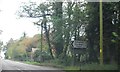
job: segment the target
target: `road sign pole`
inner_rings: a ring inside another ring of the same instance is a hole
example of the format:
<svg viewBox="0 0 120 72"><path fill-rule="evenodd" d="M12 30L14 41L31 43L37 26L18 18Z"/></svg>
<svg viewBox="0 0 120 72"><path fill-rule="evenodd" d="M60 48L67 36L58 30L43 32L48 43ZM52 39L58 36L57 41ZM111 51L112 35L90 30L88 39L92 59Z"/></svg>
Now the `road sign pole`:
<svg viewBox="0 0 120 72"><path fill-rule="evenodd" d="M103 65L103 17L102 4L102 0L100 0L99 8L100 12L100 64Z"/></svg>

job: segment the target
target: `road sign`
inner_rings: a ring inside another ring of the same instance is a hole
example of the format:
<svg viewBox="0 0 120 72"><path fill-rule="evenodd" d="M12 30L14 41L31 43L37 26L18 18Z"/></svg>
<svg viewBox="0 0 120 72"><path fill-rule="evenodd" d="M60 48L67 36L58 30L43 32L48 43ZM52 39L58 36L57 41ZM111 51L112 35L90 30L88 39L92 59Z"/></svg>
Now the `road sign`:
<svg viewBox="0 0 120 72"><path fill-rule="evenodd" d="M73 43L73 47L76 48L87 48L87 46L86 41L81 41L75 40Z"/></svg>

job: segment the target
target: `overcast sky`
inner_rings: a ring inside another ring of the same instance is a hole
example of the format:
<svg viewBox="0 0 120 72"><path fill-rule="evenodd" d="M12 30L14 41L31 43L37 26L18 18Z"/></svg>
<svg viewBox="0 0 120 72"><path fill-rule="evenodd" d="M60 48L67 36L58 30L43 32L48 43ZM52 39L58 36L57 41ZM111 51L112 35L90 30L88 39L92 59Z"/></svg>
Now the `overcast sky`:
<svg viewBox="0 0 120 72"><path fill-rule="evenodd" d="M3 31L1 35L0 36L0 40L4 41L5 44L10 38L17 39L18 39L22 36L23 32L25 32L28 34L26 35L31 37L36 34L40 32L39 30L38 32L38 28L35 26L34 25L32 22L32 20L25 18L20 18L20 20L16 14L15 14L17 10L18 10L20 5L21 5L21 2L38 1L36 2L40 1L39 2L42 0L0 0L0 11L1 9L0 14L0 30L1 30Z"/></svg>

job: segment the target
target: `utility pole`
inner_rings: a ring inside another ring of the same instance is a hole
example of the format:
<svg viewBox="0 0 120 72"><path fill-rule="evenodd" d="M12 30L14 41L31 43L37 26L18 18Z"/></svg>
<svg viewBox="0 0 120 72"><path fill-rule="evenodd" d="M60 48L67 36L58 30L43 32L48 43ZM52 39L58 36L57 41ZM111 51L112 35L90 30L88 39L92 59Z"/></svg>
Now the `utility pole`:
<svg viewBox="0 0 120 72"><path fill-rule="evenodd" d="M102 4L102 0L100 0L99 8L100 14L100 65L103 65L103 17Z"/></svg>

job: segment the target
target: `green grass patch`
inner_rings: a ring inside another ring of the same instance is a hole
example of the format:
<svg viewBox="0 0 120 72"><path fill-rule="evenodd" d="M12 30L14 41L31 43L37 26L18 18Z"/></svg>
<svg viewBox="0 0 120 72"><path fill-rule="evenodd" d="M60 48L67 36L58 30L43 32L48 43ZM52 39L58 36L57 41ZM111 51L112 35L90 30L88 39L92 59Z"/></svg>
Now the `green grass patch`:
<svg viewBox="0 0 120 72"><path fill-rule="evenodd" d="M118 65L114 64L106 64L102 65L94 63L90 64L87 64L79 66L65 66L61 64L59 64L52 62L46 62L42 63L34 62L27 61L25 62L24 63L36 65L41 66L45 66L59 68L65 70L69 70L67 71L73 70L77 70L75 71L82 70L118 70Z"/></svg>
<svg viewBox="0 0 120 72"><path fill-rule="evenodd" d="M115 64L106 64L102 65L93 63L94 64L88 64L81 66L81 69L84 70L117 70L118 68L119 67Z"/></svg>
<svg viewBox="0 0 120 72"><path fill-rule="evenodd" d="M35 65L39 65L41 63L29 61L26 61L23 63Z"/></svg>
<svg viewBox="0 0 120 72"><path fill-rule="evenodd" d="M80 70L80 67L78 66L68 66L64 67L64 70Z"/></svg>
<svg viewBox="0 0 120 72"><path fill-rule="evenodd" d="M106 64L102 65L93 63L94 64L87 64L79 66L68 66L64 67L64 70L78 70L76 71L81 70L118 70L118 65L114 64Z"/></svg>
<svg viewBox="0 0 120 72"><path fill-rule="evenodd" d="M64 68L64 66L53 63L45 62L42 63L29 61L25 61L24 63L29 64L41 66L45 66L58 68Z"/></svg>
<svg viewBox="0 0 120 72"><path fill-rule="evenodd" d="M45 66L58 68L64 68L64 66L62 65L60 65L52 63L41 63L38 65L43 66Z"/></svg>

